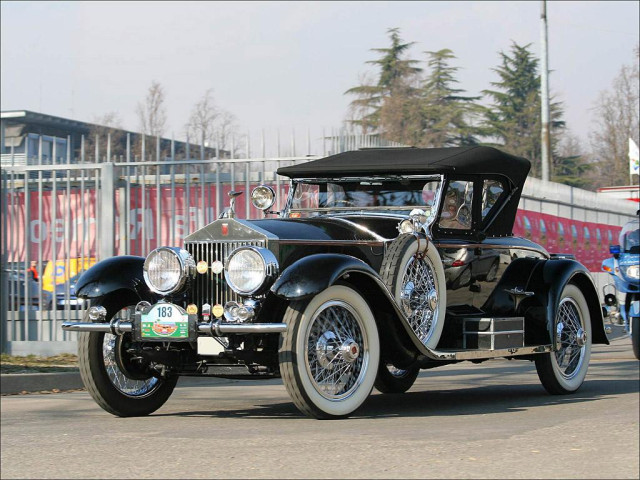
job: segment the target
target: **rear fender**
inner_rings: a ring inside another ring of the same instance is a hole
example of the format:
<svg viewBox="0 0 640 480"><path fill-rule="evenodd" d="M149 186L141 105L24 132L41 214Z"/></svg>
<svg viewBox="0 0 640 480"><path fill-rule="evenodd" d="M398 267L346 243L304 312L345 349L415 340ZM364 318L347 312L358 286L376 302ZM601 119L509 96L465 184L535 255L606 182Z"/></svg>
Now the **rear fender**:
<svg viewBox="0 0 640 480"><path fill-rule="evenodd" d="M119 290L129 290L142 300L153 302L154 296L144 281L143 274L144 257L132 256L117 256L98 262L82 274L76 285L76 296L83 298L95 298L102 297Z"/></svg>
<svg viewBox="0 0 640 480"><path fill-rule="evenodd" d="M609 344L605 331L601 306L596 288L587 269L577 261L566 259L545 260L530 258L515 259L509 266L498 284L483 306L482 309L496 316L509 316L524 315L526 324L525 337L527 344L544 343L554 343L553 325L556 316L562 290L569 283L575 284L583 293L588 306L591 320L593 343ZM506 292L517 288L526 292L533 292L534 296L522 297L517 309L513 295Z"/></svg>

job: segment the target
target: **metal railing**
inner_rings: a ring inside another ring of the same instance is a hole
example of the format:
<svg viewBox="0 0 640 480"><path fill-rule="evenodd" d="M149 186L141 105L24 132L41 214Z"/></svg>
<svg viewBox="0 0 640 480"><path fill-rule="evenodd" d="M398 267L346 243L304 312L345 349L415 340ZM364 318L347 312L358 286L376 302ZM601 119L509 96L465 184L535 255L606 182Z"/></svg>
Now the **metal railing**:
<svg viewBox="0 0 640 480"><path fill-rule="evenodd" d="M203 158L204 146L191 154L176 156L173 146L169 155L148 162L136 157L128 140L125 156L112 156L109 138L105 157L98 151L88 153L83 140L79 151L73 153L68 140L66 152L51 152L54 160L13 152L2 157L1 234L2 280L0 287L0 327L2 351L14 354L50 354L75 351L76 333L61 331L61 321L82 318L86 305L77 303L73 289L77 275L97 261L116 255L144 255L159 245L182 246L185 236L215 220L228 205L227 194L230 190L244 190L245 194L235 203L238 218L259 218L263 215L250 204L251 188L262 183L270 184L277 193L276 210L283 208L288 189L288 180L275 174L278 168L311 160L332 153L364 147L389 146L372 136L351 136L332 133L312 150L309 140L304 156L266 156L263 138L260 158ZM534 178L529 180L523 194L521 208L582 220L622 225L634 213L605 203L596 203L586 192L555 184L544 185ZM39 275L39 282L30 280L28 270L33 260ZM291 152L295 152L295 140L292 136ZM246 151L254 151L247 142Z"/></svg>

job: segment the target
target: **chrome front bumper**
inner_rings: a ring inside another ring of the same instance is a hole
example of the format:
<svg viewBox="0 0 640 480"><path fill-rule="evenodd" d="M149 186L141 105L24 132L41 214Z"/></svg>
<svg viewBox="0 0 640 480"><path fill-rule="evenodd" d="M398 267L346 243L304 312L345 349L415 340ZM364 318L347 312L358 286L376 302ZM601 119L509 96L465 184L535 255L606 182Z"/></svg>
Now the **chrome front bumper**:
<svg viewBox="0 0 640 480"><path fill-rule="evenodd" d="M218 321L206 323L197 323L197 331L200 336L223 337L232 334L256 334L279 333L285 332L287 328L286 323L258 323L254 324L224 323ZM99 332L110 333L116 335L120 335L133 332L133 323L116 320L109 323L77 322L63 322L62 327L63 331L80 332Z"/></svg>

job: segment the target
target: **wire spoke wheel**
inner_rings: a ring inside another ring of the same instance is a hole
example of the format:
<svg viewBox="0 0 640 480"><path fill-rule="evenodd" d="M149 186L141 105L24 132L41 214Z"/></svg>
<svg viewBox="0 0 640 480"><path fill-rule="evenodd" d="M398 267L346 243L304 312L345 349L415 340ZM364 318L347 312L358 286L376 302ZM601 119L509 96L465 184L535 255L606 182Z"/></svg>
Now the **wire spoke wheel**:
<svg viewBox="0 0 640 480"><path fill-rule="evenodd" d="M378 368L380 349L376 322L368 303L357 290L345 285L334 285L321 292L311 299L291 303L285 313L284 320L288 327L281 337L279 353L280 369L284 384L294 403L300 411L315 418L327 419L347 417L362 404L372 390Z"/></svg>
<svg viewBox="0 0 640 480"><path fill-rule="evenodd" d="M81 332L78 337L78 351L80 375L87 390L99 406L109 413L123 417L148 415L162 406L173 392L178 379L178 375L158 377L152 374L148 364L144 362L138 357L139 345L132 341L130 333L120 336L99 332ZM122 296L112 295L99 300L92 305L96 306L101 305L107 309L107 321L117 318L127 319L136 301Z"/></svg>
<svg viewBox="0 0 640 480"><path fill-rule="evenodd" d="M104 334L102 349L104 365L108 376L111 382L122 394L133 397L137 397L144 396L152 392L159 382L158 378L151 376L145 379L133 378L127 375L120 367L115 356L121 353L117 350L118 344L116 335Z"/></svg>
<svg viewBox="0 0 640 480"><path fill-rule="evenodd" d="M394 240L388 248L380 270L381 278L395 299L404 314L411 329L422 344L430 348L436 348L444 325L444 319L446 300L446 285L444 271L440 257L435 247L425 238L417 239L413 234L403 234Z"/></svg>
<svg viewBox="0 0 640 480"><path fill-rule="evenodd" d="M570 379L578 373L585 356L584 332L578 306L572 298L566 298L561 301L558 311L557 319L558 349L555 353L556 361L560 372L565 378Z"/></svg>
<svg viewBox="0 0 640 480"><path fill-rule="evenodd" d="M437 288L433 264L427 257L414 255L405 266L401 282L401 304L412 328L422 343L426 344L433 333L433 328L438 315L438 299Z"/></svg>
<svg viewBox="0 0 640 480"><path fill-rule="evenodd" d="M561 293L554 321L555 351L536 356L535 362L537 373L544 388L551 394L565 394L575 392L583 383L587 372L591 349L591 320L588 305L582 292L576 285L567 284Z"/></svg>
<svg viewBox="0 0 640 480"><path fill-rule="evenodd" d="M369 359L368 343L362 334L362 321L352 307L343 302L332 301L325 304L317 311L308 328L307 337L306 361L308 372L317 391L327 399L336 400L349 396L362 382L364 372Z"/></svg>

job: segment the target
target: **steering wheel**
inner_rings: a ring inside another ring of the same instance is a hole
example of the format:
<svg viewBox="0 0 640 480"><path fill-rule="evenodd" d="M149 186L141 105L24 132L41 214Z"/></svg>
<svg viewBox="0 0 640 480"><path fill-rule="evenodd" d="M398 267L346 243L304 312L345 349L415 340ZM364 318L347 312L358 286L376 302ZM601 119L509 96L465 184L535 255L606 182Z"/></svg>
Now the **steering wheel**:
<svg viewBox="0 0 640 480"><path fill-rule="evenodd" d="M456 214L455 219L457 219L460 224L466 227L470 227L470 222L471 212L469 207L466 204L462 204L459 208Z"/></svg>

